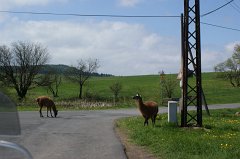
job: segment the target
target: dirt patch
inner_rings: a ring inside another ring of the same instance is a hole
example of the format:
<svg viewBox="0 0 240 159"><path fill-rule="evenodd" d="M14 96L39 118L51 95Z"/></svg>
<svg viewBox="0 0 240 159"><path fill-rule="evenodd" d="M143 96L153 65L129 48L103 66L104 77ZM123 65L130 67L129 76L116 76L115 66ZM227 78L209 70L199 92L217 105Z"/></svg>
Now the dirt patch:
<svg viewBox="0 0 240 159"><path fill-rule="evenodd" d="M115 124L114 129L117 136L120 140L124 147L124 150L128 159L158 159L155 156L148 151L142 147L135 144L129 141L131 140L128 137L126 132L118 127L115 121Z"/></svg>

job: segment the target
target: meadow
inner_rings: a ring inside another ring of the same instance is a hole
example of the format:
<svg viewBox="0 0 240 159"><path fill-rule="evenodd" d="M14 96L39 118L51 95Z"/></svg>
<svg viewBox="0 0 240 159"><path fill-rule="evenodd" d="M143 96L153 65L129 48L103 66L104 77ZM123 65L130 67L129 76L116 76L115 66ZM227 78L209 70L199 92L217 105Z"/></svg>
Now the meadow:
<svg viewBox="0 0 240 159"><path fill-rule="evenodd" d="M160 79L159 75L143 75L141 76L123 76L101 77L92 77L86 84L83 89L83 93L84 99L80 101L97 102L102 102L103 107L107 108L111 107L110 104L114 107L130 107L135 105L132 98L136 93L140 93L143 97L143 100L153 100L159 103L162 101L161 88ZM202 73L202 84L204 93L206 97L207 104L217 104L236 103L240 103L239 93L240 95L240 89L232 86L228 81L221 79L217 78L216 73ZM62 83L59 88L59 97L53 99L58 103L59 107L64 106L64 109L74 108L74 104L70 103L76 103L81 100L78 100L79 88L78 84L74 83L63 78ZM38 96L45 95L52 97L51 93L46 89L42 87L39 87L29 90L25 100L20 103L17 99L15 90L6 88L5 92L13 99L17 102L19 106L22 106L22 109L36 109L36 104L34 101ZM109 88L114 82L118 82L122 84L122 89L119 95L119 99L115 104L114 100L113 95ZM166 78L176 79L176 87L174 91L173 97L180 98L180 91L179 82L176 78L177 74L167 74ZM82 109L79 105L76 109ZM28 108L23 107L28 105ZM192 81L190 77L190 82Z"/></svg>
<svg viewBox="0 0 240 159"><path fill-rule="evenodd" d="M156 123L156 127L152 127L151 123L148 127L143 127L143 120L142 116L121 119L117 121L117 126L127 134L132 142L136 144L144 147L160 158L168 159L177 158L187 159L188 158L198 159L207 158L231 158L235 159L239 158L240 152L240 117L234 115L236 111L240 111L240 109L211 110L211 116L207 116L203 113L203 128L196 129L190 128L181 128L176 125L167 123L167 114L162 114L158 116ZM137 92L143 96L143 100L153 100L160 103L162 99L160 79L159 75L144 75L142 76L123 76L101 77L92 77L86 84L83 91L84 97L83 101L78 99L79 87L76 83L63 79L62 83L59 89L59 97L53 98L56 103L59 110L103 109L110 109L136 107L132 98ZM204 93L208 104L217 104L240 103L240 88L232 87L229 81L217 78L216 73L202 73L202 84ZM38 107L35 101L36 97L43 95L52 96L45 88L39 87L29 90L25 100L18 102L16 95L15 90L7 88L3 89L17 104L20 111L31 110L38 111ZM108 87L117 81L123 85L119 95L119 101L114 102L113 94ZM166 77L176 79L176 88L172 97L180 98L180 91L179 82L176 78L177 74L167 74ZM193 82L190 77L190 82Z"/></svg>
<svg viewBox="0 0 240 159"><path fill-rule="evenodd" d="M139 145L146 149L151 153L158 158L165 159L224 159L230 158L233 159L239 159L240 153L240 116L236 116L235 113L240 110L240 109L223 109L221 110L211 110L211 116L207 116L206 114L203 114L203 121L204 125L203 128L182 128L174 124L169 124L167 121L167 114L159 115L156 122L156 126L154 128L151 124L148 126L143 127L143 117L133 117L121 119L117 121L117 127L121 129L129 138L132 143Z"/></svg>

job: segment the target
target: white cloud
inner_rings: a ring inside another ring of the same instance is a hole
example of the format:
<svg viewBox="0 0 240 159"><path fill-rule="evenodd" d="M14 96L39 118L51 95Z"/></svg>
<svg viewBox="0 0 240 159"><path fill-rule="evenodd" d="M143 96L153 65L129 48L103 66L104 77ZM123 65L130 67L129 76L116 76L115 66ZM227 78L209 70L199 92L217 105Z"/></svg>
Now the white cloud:
<svg viewBox="0 0 240 159"><path fill-rule="evenodd" d="M46 5L50 3L62 3L68 1L66 0L6 0L8 1L4 0L0 0L1 5L0 8L1 9L9 9L17 7L27 6L31 6Z"/></svg>
<svg viewBox="0 0 240 159"><path fill-rule="evenodd" d="M132 7L138 4L144 0L119 0L119 4L122 6L128 7Z"/></svg>
<svg viewBox="0 0 240 159"><path fill-rule="evenodd" d="M215 50L205 49L203 49L202 52L201 62L202 62L201 66L202 68L202 72L210 72L214 71L214 66L215 66L219 63L224 61L227 59L224 59L223 54L224 56L224 52L219 52Z"/></svg>
<svg viewBox="0 0 240 159"><path fill-rule="evenodd" d="M100 65L99 72L105 73L109 73L117 75L153 74L157 74L161 70L173 73L178 72L180 64L180 54L179 41L166 37L162 37L154 33L148 32L144 26L139 24L130 24L123 22L111 22L107 21L95 22L87 22L83 23L77 22L51 21L21 21L17 19L8 22L1 31L1 42L5 44L9 44L14 41L23 40L41 43L48 48L52 58L51 59L50 63L71 65L76 63L77 60L81 58L96 58L100 60Z"/></svg>
<svg viewBox="0 0 240 159"><path fill-rule="evenodd" d="M205 71L214 71L214 66L215 66L220 63L225 61L232 56L234 49L235 45L240 43L240 41L236 41L227 44L221 48L221 46L217 45L210 49L210 46L209 48L203 47L202 52L202 60L201 58L202 64L202 70Z"/></svg>
<svg viewBox="0 0 240 159"><path fill-rule="evenodd" d="M65 3L70 0L0 0L0 10L4 10L4 11L17 9L23 7L40 6L46 6L51 3L53 4L56 3L54 4L61 3ZM0 16L0 22L2 22L9 19L10 16L7 14L1 13Z"/></svg>
<svg viewBox="0 0 240 159"><path fill-rule="evenodd" d="M234 51L234 46L235 48L236 44L240 44L240 41L237 41L230 43L225 46L225 49L227 52L232 54Z"/></svg>
<svg viewBox="0 0 240 159"><path fill-rule="evenodd" d="M155 74L162 70L163 70L167 73L177 73L179 70L181 49L179 40L174 38L161 36L158 34L150 32L142 25L138 24L131 24L123 22L115 22L107 21L95 22L93 21L89 22L55 21L23 21L16 19L12 19L4 23L0 32L1 36L1 43L8 44L15 41L20 40L39 42L48 48L52 58L49 63L73 65L79 58L96 58L100 60L100 65L99 72L105 73L109 73L117 75ZM219 46L210 47L203 46L202 51L202 72L213 71L213 67L217 64L224 61L232 55L234 46L240 42L236 41L228 44L219 49Z"/></svg>

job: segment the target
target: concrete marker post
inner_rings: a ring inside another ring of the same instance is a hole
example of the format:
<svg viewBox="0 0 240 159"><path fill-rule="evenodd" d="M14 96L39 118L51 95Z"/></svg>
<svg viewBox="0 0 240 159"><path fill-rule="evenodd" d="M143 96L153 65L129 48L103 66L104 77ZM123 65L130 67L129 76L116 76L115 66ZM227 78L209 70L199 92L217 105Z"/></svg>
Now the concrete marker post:
<svg viewBox="0 0 240 159"><path fill-rule="evenodd" d="M177 120L177 102L175 101L168 101L168 122L171 123L176 123L176 125L178 121Z"/></svg>

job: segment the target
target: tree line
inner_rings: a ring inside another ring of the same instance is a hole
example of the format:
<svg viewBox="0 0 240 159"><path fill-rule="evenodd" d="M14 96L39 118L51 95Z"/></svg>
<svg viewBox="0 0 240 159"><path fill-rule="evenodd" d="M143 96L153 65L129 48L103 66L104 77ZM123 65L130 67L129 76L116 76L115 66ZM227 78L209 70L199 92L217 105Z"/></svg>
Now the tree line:
<svg viewBox="0 0 240 159"><path fill-rule="evenodd" d="M27 94L28 90L32 89L36 87L45 87L52 93L54 97L58 97L58 89L61 84L62 80L62 75L66 78L71 81L79 84L79 98L82 99L82 93L83 87L86 82L90 77L95 76L112 76L108 74L100 74L96 73L97 69L100 67L98 59L94 59L90 58L85 60L81 59L77 60L77 64L74 66L67 66L61 65L53 67L53 65L46 65L47 62L49 62L49 53L47 48L38 43L35 43L20 41L11 44L11 46L3 45L0 46L0 84L5 87L10 87L15 89L19 100L21 100L25 98ZM119 92L119 87L117 87L117 92ZM116 97L118 93L115 92Z"/></svg>
<svg viewBox="0 0 240 159"><path fill-rule="evenodd" d="M43 75L46 74L50 71L48 70L52 70L57 74L64 74L71 66L66 65L62 64L45 64L47 65L43 65L38 73ZM90 76L99 77L111 77L115 75L103 73L94 72L90 74L92 75Z"/></svg>

